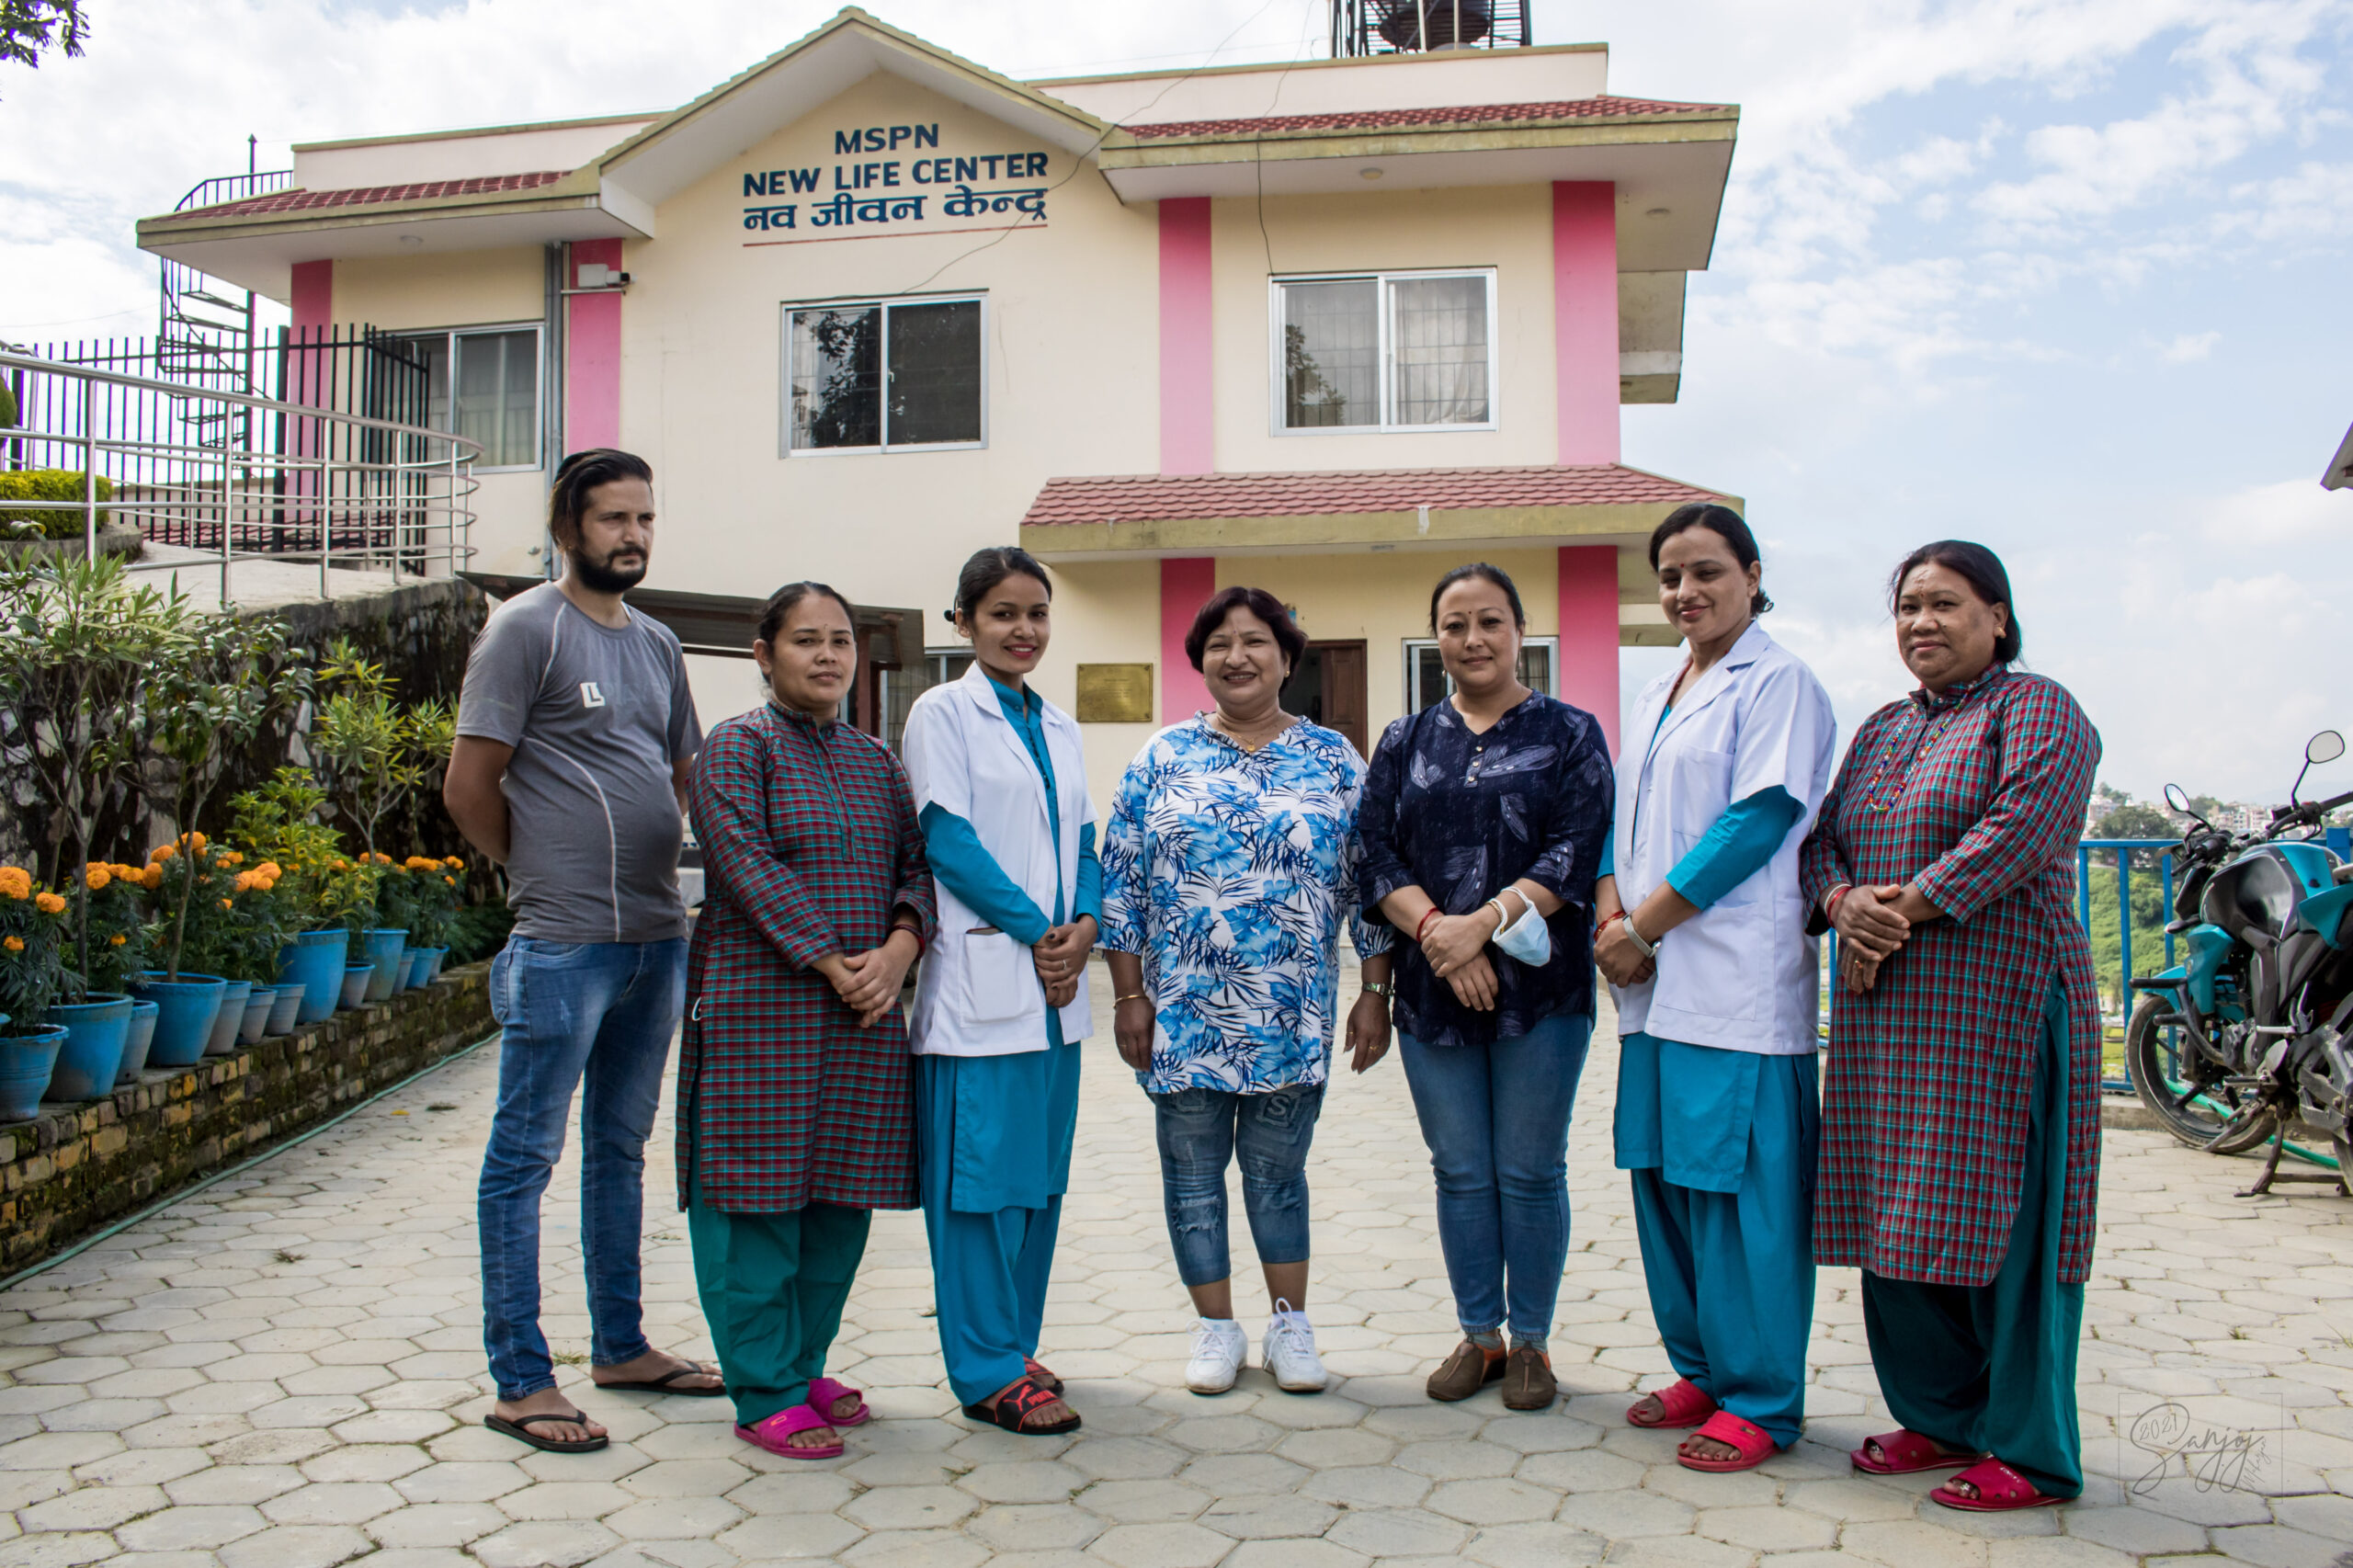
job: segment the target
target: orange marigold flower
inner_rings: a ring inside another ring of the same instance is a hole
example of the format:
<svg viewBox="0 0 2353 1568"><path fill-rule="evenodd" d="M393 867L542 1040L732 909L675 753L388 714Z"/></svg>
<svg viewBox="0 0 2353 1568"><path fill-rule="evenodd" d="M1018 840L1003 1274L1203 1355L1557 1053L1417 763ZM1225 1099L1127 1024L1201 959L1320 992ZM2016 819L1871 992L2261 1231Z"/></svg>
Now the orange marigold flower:
<svg viewBox="0 0 2353 1568"><path fill-rule="evenodd" d="M150 865L142 874L140 880L142 886L148 891L154 891L161 887L163 880L163 872L160 865Z"/></svg>
<svg viewBox="0 0 2353 1568"><path fill-rule="evenodd" d="M149 857L151 864L160 864L175 858L176 851L172 845L162 845L152 849Z"/></svg>
<svg viewBox="0 0 2353 1568"><path fill-rule="evenodd" d="M281 868L273 860L267 860L254 869L258 873L274 880L283 874Z"/></svg>
<svg viewBox="0 0 2353 1568"><path fill-rule="evenodd" d="M105 866L93 864L85 868L85 884L90 892L102 891L113 879L113 873Z"/></svg>
<svg viewBox="0 0 2353 1568"><path fill-rule="evenodd" d="M0 942L0 947L4 947L8 952L20 952L25 950L25 944L20 938L12 935L6 937L4 942Z"/></svg>
<svg viewBox="0 0 2353 1568"><path fill-rule="evenodd" d="M192 849L200 851L206 847L209 841L201 832L192 832L185 835L185 840Z"/></svg>
<svg viewBox="0 0 2353 1568"><path fill-rule="evenodd" d="M462 858L454 855L446 858L443 863L453 869L461 869L464 863Z"/></svg>
<svg viewBox="0 0 2353 1568"><path fill-rule="evenodd" d="M255 883L254 878L250 872L239 872L233 881L233 890L238 892L244 892L251 890Z"/></svg>
<svg viewBox="0 0 2353 1568"><path fill-rule="evenodd" d="M350 869L348 864L345 859L338 858L332 862L332 869L337 871L346 871Z"/></svg>
<svg viewBox="0 0 2353 1568"><path fill-rule="evenodd" d="M458 885L455 877L445 875L442 879L447 886L454 888Z"/></svg>
<svg viewBox="0 0 2353 1568"><path fill-rule="evenodd" d="M222 864L234 866L242 864L244 858L242 853L232 851L219 851L214 858Z"/></svg>
<svg viewBox="0 0 2353 1568"><path fill-rule="evenodd" d="M220 907L225 911L233 909L233 904L231 899L225 897L220 900Z"/></svg>
<svg viewBox="0 0 2353 1568"><path fill-rule="evenodd" d="M127 944L127 935L119 932L110 937L110 945L119 947Z"/></svg>
<svg viewBox="0 0 2353 1568"><path fill-rule="evenodd" d="M37 895L35 901L37 908L43 914L55 915L63 912L66 906L66 901L61 896L53 892L44 892Z"/></svg>
<svg viewBox="0 0 2353 1568"><path fill-rule="evenodd" d="M20 901L31 896L31 881L29 873L23 868L12 867L0 867L0 893L11 899Z"/></svg>

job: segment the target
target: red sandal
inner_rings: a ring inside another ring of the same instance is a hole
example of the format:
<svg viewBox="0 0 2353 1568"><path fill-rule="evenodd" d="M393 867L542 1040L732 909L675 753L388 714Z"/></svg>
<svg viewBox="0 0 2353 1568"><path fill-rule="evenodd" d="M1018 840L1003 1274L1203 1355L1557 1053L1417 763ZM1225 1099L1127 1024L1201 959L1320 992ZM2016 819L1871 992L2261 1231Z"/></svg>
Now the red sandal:
<svg viewBox="0 0 2353 1568"><path fill-rule="evenodd" d="M1774 1455L1779 1445L1761 1427L1720 1408L1700 1424L1692 1437L1708 1438L1730 1446L1737 1451L1733 1459L1702 1459L1677 1452L1677 1463L1689 1470L1709 1472L1732 1472L1754 1469Z"/></svg>
<svg viewBox="0 0 2353 1568"><path fill-rule="evenodd" d="M1716 1402L1688 1380L1678 1380L1675 1384L1651 1392L1647 1397L1656 1398L1661 1407L1661 1415L1655 1420L1643 1420L1635 1414L1640 1407L1640 1401L1627 1409L1626 1419L1630 1425L1644 1429L1668 1429L1699 1426L1718 1410Z"/></svg>
<svg viewBox="0 0 2353 1568"><path fill-rule="evenodd" d="M1932 1499L1943 1506L1962 1511L1989 1513L2012 1511L2056 1505L2068 1499L2043 1494L2003 1460L1987 1457L1929 1493ZM1966 1496L1951 1489L1963 1484L1972 1487L1975 1495Z"/></svg>
<svg viewBox="0 0 2353 1568"><path fill-rule="evenodd" d="M1043 1426L1025 1425L1027 1415L1056 1401L1059 1397L1027 1375L996 1398L994 1404L975 1403L962 1405L962 1414L970 1420L988 1423L1019 1436L1055 1436L1077 1430L1082 1423L1075 1411L1063 1420Z"/></svg>
<svg viewBox="0 0 2353 1568"><path fill-rule="evenodd" d="M1871 1474L1894 1476L1946 1469L1966 1469L1987 1456L1980 1454L1948 1454L1924 1435L1906 1429L1868 1437L1862 1448L1849 1452L1853 1468Z"/></svg>
<svg viewBox="0 0 2353 1568"><path fill-rule="evenodd" d="M829 1426L839 1428L858 1426L872 1419L873 1414L858 1391L828 1377L820 1376L810 1380L806 1405L826 1420ZM857 1410L847 1417L832 1415L832 1408L846 1397L858 1401Z"/></svg>

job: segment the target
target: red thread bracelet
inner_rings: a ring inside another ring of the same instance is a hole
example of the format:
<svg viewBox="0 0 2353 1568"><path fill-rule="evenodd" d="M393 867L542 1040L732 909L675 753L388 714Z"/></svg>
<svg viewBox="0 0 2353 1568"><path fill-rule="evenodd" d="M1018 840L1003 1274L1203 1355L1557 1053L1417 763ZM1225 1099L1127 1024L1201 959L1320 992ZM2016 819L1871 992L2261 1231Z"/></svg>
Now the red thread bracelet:
<svg viewBox="0 0 2353 1568"><path fill-rule="evenodd" d="M1444 912L1434 904L1417 923L1413 940L1418 946L1430 921L1440 916Z"/></svg>
<svg viewBox="0 0 2353 1568"><path fill-rule="evenodd" d="M1852 884L1842 883L1833 889L1824 902L1824 908L1826 922L1835 925L1836 908L1845 895L1852 891Z"/></svg>
<svg viewBox="0 0 2353 1568"><path fill-rule="evenodd" d="M1597 936L1602 931L1606 931L1612 923L1631 918L1628 912L1621 908L1604 917L1596 929Z"/></svg>

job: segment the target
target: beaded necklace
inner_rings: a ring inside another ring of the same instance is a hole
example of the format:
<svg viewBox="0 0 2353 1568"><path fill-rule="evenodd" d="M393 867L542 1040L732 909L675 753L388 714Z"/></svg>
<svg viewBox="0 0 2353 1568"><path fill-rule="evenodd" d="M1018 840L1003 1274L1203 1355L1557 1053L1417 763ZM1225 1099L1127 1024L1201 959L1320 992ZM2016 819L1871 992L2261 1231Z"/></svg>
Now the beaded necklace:
<svg viewBox="0 0 2353 1568"><path fill-rule="evenodd" d="M1899 803L1919 757L1934 746L1952 720L1975 696L1990 688L2006 672L2006 665L1997 663L1972 681L1953 685L1939 694L1923 688L1909 694L1910 708L1904 730L1889 737L1863 792L1870 811L1884 813Z"/></svg>

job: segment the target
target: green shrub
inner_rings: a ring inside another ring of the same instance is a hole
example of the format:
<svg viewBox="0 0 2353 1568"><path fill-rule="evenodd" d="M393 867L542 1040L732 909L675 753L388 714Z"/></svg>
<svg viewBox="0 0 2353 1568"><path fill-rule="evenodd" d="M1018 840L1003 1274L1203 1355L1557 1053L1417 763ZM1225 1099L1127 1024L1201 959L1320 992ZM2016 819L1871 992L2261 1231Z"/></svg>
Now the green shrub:
<svg viewBox="0 0 2353 1568"><path fill-rule="evenodd" d="M80 538L84 528L83 516L78 510L10 507L4 504L9 500L28 500L81 502L85 492L85 475L81 471L51 470L0 471L0 536L13 536L22 531L9 525L30 522L35 535L54 539ZM102 474L97 479L96 493L101 503L111 499L115 489L110 480ZM108 513L101 507L97 521L102 526L108 521Z"/></svg>

